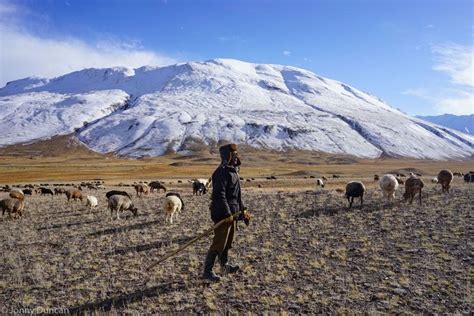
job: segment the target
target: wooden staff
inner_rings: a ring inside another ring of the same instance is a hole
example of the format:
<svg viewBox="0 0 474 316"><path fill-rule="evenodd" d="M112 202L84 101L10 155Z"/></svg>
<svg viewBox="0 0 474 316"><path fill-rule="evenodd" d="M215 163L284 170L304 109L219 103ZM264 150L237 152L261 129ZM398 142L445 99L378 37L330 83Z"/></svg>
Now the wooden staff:
<svg viewBox="0 0 474 316"><path fill-rule="evenodd" d="M178 249L166 255L162 258L157 261L146 268L146 271L148 271L157 265L174 256L182 251L200 239L211 233L212 231L216 229L229 219L225 218L201 234L194 238ZM238 214L234 214L234 218L235 218L241 213L236 213Z"/></svg>

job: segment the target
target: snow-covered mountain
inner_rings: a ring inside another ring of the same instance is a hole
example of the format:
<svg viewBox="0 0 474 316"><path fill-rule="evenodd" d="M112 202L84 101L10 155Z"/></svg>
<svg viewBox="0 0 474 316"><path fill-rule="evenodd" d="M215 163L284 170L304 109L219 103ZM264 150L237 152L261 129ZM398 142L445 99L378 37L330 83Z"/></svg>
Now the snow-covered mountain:
<svg viewBox="0 0 474 316"><path fill-rule="evenodd" d="M163 67L87 69L52 79L28 78L11 82L0 90L0 146L37 140L76 131L76 137L90 148L101 153L111 152L132 157L161 155L171 151L185 152L196 146L215 144L221 140L243 143L259 148L311 150L373 158L383 155L422 158L445 159L474 156L474 137L409 116L391 107L378 98L337 81L321 77L309 71L289 66L247 63L235 60L217 59L204 62L192 62Z"/></svg>
<svg viewBox="0 0 474 316"><path fill-rule="evenodd" d="M445 114L437 116L417 116L418 118L440 125L463 132L469 134L474 135L474 114L468 115L460 115ZM473 108L474 110L474 103Z"/></svg>

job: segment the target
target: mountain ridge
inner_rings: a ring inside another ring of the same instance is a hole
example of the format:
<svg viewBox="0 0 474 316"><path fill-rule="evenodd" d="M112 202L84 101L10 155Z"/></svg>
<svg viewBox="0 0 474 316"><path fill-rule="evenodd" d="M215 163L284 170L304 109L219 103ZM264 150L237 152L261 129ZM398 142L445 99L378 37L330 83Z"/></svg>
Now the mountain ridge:
<svg viewBox="0 0 474 316"><path fill-rule="evenodd" d="M426 121L450 128L456 130L460 131L467 134L474 135L474 114L467 115L463 115L443 114L444 115L430 116L416 116L416 117Z"/></svg>
<svg viewBox="0 0 474 316"><path fill-rule="evenodd" d="M0 131L6 134L1 146L75 132L77 138L91 149L100 153L113 153L132 157L157 156L172 152L189 152L195 146L210 145L224 141L231 141L256 147L280 150L297 149L351 155L363 158L376 158L382 156L439 159L464 158L474 155L474 137L409 116L391 107L378 98L338 81L321 77L309 71L290 66L247 63L235 60L216 59L211 61L183 63L164 67L142 67L135 69L119 67L104 69L85 69L52 79L38 78L27 78L8 83L0 92Z"/></svg>

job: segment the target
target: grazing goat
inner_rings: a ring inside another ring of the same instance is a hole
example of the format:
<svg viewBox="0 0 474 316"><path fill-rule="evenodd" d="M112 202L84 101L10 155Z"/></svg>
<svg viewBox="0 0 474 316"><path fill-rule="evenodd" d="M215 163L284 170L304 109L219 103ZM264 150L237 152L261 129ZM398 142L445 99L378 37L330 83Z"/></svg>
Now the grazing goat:
<svg viewBox="0 0 474 316"><path fill-rule="evenodd" d="M323 181L327 181L328 180L324 175L322 178Z"/></svg>
<svg viewBox="0 0 474 316"><path fill-rule="evenodd" d="M178 213L181 211L182 207L182 203L180 198L176 196L172 195L166 197L164 202L163 207L166 213L166 216L165 221L168 222L168 218L171 225L173 222L173 217L176 213L176 218L177 220Z"/></svg>
<svg viewBox="0 0 474 316"><path fill-rule="evenodd" d="M106 197L108 200L111 196L116 195L121 195L126 196L131 199L132 198L130 194L129 193L125 191L111 190L106 193Z"/></svg>
<svg viewBox="0 0 474 316"><path fill-rule="evenodd" d="M86 207L89 207L90 211L91 210L96 207L97 207L98 203L98 201L96 197L95 196L87 195L86 198Z"/></svg>
<svg viewBox="0 0 474 316"><path fill-rule="evenodd" d="M32 195L33 191L32 189L26 189L22 190L25 195Z"/></svg>
<svg viewBox="0 0 474 316"><path fill-rule="evenodd" d="M47 188L39 187L41 188L37 188L36 191L37 194L45 195L49 195L53 196L53 191L51 189Z"/></svg>
<svg viewBox="0 0 474 316"><path fill-rule="evenodd" d="M63 188L55 188L54 190L54 194L57 195L65 194L66 192L67 191Z"/></svg>
<svg viewBox="0 0 474 316"><path fill-rule="evenodd" d="M363 206L363 196L365 191L365 187L363 183L359 181L352 181L346 184L346 191L345 195L348 200L350 209L352 205L355 197L360 197L361 207Z"/></svg>
<svg viewBox="0 0 474 316"><path fill-rule="evenodd" d="M150 188L145 184L138 184L134 186L137 196L138 197L142 197L144 193L144 195L148 195Z"/></svg>
<svg viewBox="0 0 474 316"><path fill-rule="evenodd" d="M111 217L113 217L113 211L116 211L116 218L120 220L119 213L124 211L127 210L131 211L135 217L138 216L137 208L134 205L129 197L121 195L112 195L108 200L108 209L110 209L111 213Z"/></svg>
<svg viewBox="0 0 474 316"><path fill-rule="evenodd" d="M84 197L81 190L76 189L72 189L67 191L66 191L65 195L66 195L68 202L69 203L72 198L75 202L76 201L78 200L83 201Z"/></svg>
<svg viewBox="0 0 474 316"><path fill-rule="evenodd" d="M316 185L319 186L321 186L323 189L325 185L322 179L317 179L316 181Z"/></svg>
<svg viewBox="0 0 474 316"><path fill-rule="evenodd" d="M379 181L380 177L379 179L379 175L375 174L374 177L374 181Z"/></svg>
<svg viewBox="0 0 474 316"><path fill-rule="evenodd" d="M19 217L22 217L22 213L24 209L24 199L8 198L0 201L0 209L2 209L2 216L4 216L6 210L8 213L10 218L12 218L12 213L15 214L15 213L19 215Z"/></svg>
<svg viewBox="0 0 474 316"><path fill-rule="evenodd" d="M158 181L153 181L149 183L150 190L151 194L154 190L157 190L158 192L162 189L165 193L167 191L166 187Z"/></svg>
<svg viewBox="0 0 474 316"><path fill-rule="evenodd" d="M421 206L422 200L422 190L424 186L424 182L420 179L414 176L411 176L406 180L405 185L405 192L403 196L406 202L409 198L410 200L409 204L412 204L414 198L417 193L419 194L419 203Z"/></svg>
<svg viewBox="0 0 474 316"><path fill-rule="evenodd" d="M396 178L392 175L391 174L387 174L383 176L382 177L379 182L379 185L383 193L383 196L387 198L390 202L390 200L395 198L395 192L397 189L399 185Z"/></svg>
<svg viewBox="0 0 474 316"><path fill-rule="evenodd" d="M181 201L182 206L181 209L182 210L183 210L185 209L185 205L183 200L180 194L176 192L170 192L166 194L166 197L170 196L174 196L178 197Z"/></svg>
<svg viewBox="0 0 474 316"><path fill-rule="evenodd" d="M207 190L206 186L203 183L199 182L194 182L193 185L193 195L199 195L206 194Z"/></svg>
<svg viewBox="0 0 474 316"><path fill-rule="evenodd" d="M438 182L441 184L442 188L442 192L446 192L449 193L450 185L453 179L453 173L449 170L441 170L438 175Z"/></svg>

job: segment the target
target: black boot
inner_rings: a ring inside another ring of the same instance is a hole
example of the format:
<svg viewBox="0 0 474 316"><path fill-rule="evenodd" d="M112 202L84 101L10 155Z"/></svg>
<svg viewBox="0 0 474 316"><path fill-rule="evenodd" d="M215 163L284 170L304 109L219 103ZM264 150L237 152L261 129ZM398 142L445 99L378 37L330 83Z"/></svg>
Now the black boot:
<svg viewBox="0 0 474 316"><path fill-rule="evenodd" d="M227 273L234 273L240 270L240 267L236 265L232 265L228 263L228 248L226 251L225 249L219 257L220 263L223 270L224 271Z"/></svg>
<svg viewBox="0 0 474 316"><path fill-rule="evenodd" d="M220 281L221 278L212 271L215 261L216 257L218 256L218 252L214 251L209 251L207 254L205 261L204 266L203 278L214 282Z"/></svg>

